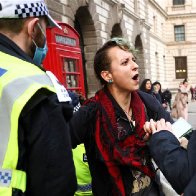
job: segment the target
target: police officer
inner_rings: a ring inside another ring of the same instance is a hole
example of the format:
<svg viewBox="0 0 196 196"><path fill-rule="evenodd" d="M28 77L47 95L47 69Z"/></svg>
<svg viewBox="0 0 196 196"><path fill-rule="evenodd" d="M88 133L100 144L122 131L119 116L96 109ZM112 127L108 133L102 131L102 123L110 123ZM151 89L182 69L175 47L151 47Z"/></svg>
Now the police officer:
<svg viewBox="0 0 196 196"><path fill-rule="evenodd" d="M84 144L80 144L74 149L73 150L73 157L76 170L77 182L77 191L75 194L75 196L92 196L92 184L91 182L92 180L89 168L87 157L85 149Z"/></svg>
<svg viewBox="0 0 196 196"><path fill-rule="evenodd" d="M74 165L72 158L72 154L68 123L67 122L71 117L73 112L73 108L70 103L70 98L63 86L58 83L55 77L52 73L43 71L40 66L47 52L46 33L46 27L47 25L60 27L51 17L43 0L8 0L4 1L0 1L0 195L12 196L10 195L19 196L25 195L32 196L69 196L73 195L77 187Z"/></svg>
<svg viewBox="0 0 196 196"><path fill-rule="evenodd" d="M75 196L92 196L92 184L91 182L92 180L89 168L86 152L84 144L83 143L79 145L72 151L73 153L73 158L76 171L77 183L77 190L75 194ZM71 97L73 108L74 106L74 112L77 112L85 99L83 96L74 92L68 91L70 97Z"/></svg>
<svg viewBox="0 0 196 196"><path fill-rule="evenodd" d="M188 141L182 137L179 141L172 132L172 128L171 124L163 119L159 121L155 122L151 119L150 122L146 122L144 127L147 132L152 134L149 144L150 149L152 156L159 167L176 192L181 195L188 196L196 196L196 155L196 132L194 129L191 134L188 134Z"/></svg>

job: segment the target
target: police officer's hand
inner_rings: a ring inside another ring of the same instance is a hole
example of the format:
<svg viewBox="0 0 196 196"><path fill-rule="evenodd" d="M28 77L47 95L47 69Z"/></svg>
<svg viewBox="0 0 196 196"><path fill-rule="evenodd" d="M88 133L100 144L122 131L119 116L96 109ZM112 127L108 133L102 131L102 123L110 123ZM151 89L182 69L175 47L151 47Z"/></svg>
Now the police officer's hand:
<svg viewBox="0 0 196 196"><path fill-rule="evenodd" d="M188 143L188 142L187 138L183 137L179 139L180 144L183 148L187 149Z"/></svg>
<svg viewBox="0 0 196 196"><path fill-rule="evenodd" d="M164 119L160 119L160 120L156 122L152 119L151 118L150 122L147 121L144 125L144 129L146 133L151 134L157 133L158 132L164 130L172 132L172 127L170 122L165 122L165 120Z"/></svg>

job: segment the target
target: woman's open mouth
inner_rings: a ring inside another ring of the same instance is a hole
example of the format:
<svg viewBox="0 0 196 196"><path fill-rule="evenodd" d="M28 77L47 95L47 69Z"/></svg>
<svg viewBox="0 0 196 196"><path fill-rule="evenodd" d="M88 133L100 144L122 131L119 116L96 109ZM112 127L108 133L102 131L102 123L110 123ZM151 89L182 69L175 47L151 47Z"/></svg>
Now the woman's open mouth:
<svg viewBox="0 0 196 196"><path fill-rule="evenodd" d="M139 78L139 74L137 74L131 78L134 80L138 80Z"/></svg>

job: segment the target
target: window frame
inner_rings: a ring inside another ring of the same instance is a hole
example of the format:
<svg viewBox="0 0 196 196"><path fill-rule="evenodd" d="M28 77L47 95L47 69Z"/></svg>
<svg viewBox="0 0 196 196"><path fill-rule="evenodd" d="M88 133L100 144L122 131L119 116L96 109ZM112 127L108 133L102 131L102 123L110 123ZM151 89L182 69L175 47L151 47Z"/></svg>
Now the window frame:
<svg viewBox="0 0 196 196"><path fill-rule="evenodd" d="M176 79L180 79L187 78L188 74L187 63L187 56L176 56L174 57L175 63L175 75Z"/></svg>
<svg viewBox="0 0 196 196"><path fill-rule="evenodd" d="M77 58L72 57L62 56L62 73L64 81L64 83L65 87L69 90L76 91L80 92L82 87L81 86L81 74L79 68L79 59Z"/></svg>
<svg viewBox="0 0 196 196"><path fill-rule="evenodd" d="M174 25L174 38L176 42L185 41L185 25L183 24L181 25ZM179 28L182 27L183 27L183 31L182 32L178 31L180 32L176 32L178 27Z"/></svg>
<svg viewBox="0 0 196 196"><path fill-rule="evenodd" d="M184 5L185 5L185 0L173 0L173 6Z"/></svg>

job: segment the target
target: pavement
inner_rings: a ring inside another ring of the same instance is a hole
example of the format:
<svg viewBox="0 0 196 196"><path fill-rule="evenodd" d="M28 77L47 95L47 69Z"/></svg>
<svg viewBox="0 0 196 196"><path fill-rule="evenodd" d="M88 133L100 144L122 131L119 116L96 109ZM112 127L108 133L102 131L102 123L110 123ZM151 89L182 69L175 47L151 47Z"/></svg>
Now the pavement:
<svg viewBox="0 0 196 196"><path fill-rule="evenodd" d="M192 126L195 130L196 128L196 101L189 101L188 108L188 121Z"/></svg>

